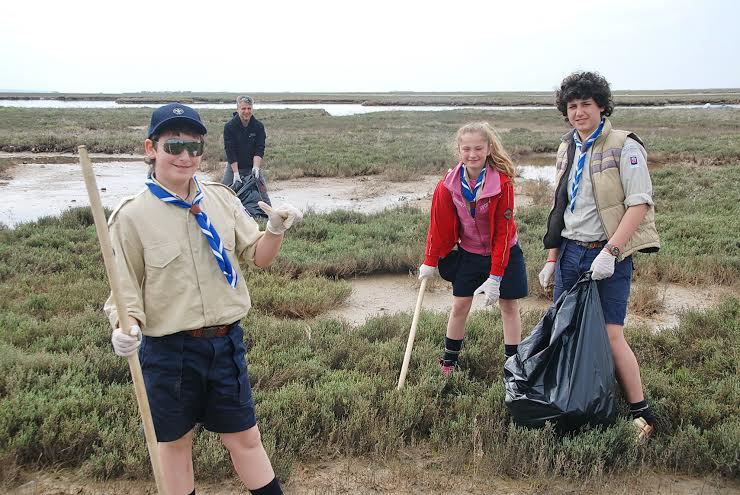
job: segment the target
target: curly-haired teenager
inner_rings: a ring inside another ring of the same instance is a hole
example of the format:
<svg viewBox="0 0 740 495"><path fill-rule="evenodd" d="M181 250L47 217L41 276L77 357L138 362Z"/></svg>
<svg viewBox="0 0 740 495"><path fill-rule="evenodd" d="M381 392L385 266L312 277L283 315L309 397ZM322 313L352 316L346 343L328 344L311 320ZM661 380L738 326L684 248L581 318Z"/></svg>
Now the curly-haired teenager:
<svg viewBox="0 0 740 495"><path fill-rule="evenodd" d="M654 432L655 424L652 413L644 398L638 362L624 335L624 326L633 268L632 254L638 251L655 253L660 247L654 219L653 189L647 165L646 150L638 137L630 132L613 129L609 118L614 108L609 84L601 75L591 72L576 72L565 78L556 94L556 106L573 129L564 136L557 153L556 164L556 189L553 207L548 218L544 246L547 250L547 260L538 277L543 288L554 284L554 300L571 288L583 273L590 271L597 282L618 378L637 427L639 440L644 441Z"/></svg>

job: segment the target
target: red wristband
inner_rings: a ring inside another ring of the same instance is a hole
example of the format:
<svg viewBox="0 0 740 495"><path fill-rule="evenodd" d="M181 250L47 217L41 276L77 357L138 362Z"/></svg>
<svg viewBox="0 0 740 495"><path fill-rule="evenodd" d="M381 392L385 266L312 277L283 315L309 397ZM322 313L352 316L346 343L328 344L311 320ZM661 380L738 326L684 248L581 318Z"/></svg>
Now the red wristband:
<svg viewBox="0 0 740 495"><path fill-rule="evenodd" d="M550 262L556 262L558 261L554 259L550 259L546 261L549 263Z"/></svg>

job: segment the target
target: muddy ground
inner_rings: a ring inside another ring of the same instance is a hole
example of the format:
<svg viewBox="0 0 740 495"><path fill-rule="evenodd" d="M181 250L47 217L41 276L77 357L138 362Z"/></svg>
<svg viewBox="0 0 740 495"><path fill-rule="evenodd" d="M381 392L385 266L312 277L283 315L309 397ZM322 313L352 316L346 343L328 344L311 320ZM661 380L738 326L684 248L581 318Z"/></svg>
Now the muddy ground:
<svg viewBox="0 0 740 495"><path fill-rule="evenodd" d="M385 274L351 279L352 293L344 304L322 315L346 320L355 325L361 325L370 317L401 312L407 313L413 311L418 297L419 281L413 274L405 275ZM644 325L656 331L677 325L682 312L692 309L706 309L717 305L723 298L731 296L740 297L740 293L727 286L686 287L674 284L659 284L658 293L664 304L662 310L648 317L628 313L626 325ZM422 305L423 310L449 312L453 298L451 284L437 278L427 286ZM521 300L522 311L545 311L552 301L542 297L530 296ZM483 297L474 299L472 310L497 310L493 307L486 308Z"/></svg>
<svg viewBox="0 0 740 495"><path fill-rule="evenodd" d="M409 494L444 493L488 495L740 495L740 481L716 477L692 477L667 473L642 472L629 475L600 477L596 480L578 481L555 479L518 480L487 476L484 466L467 466L452 474L439 455L429 452L414 450L399 453L403 458L391 460L356 458L303 463L295 466L290 479L283 483L285 494L308 495L331 494ZM155 495L156 491L153 481L126 480L110 481L93 481L70 471L53 471L21 473L22 484L5 488L7 495ZM231 478L220 482L195 482L198 495L241 495L247 492L239 480Z"/></svg>

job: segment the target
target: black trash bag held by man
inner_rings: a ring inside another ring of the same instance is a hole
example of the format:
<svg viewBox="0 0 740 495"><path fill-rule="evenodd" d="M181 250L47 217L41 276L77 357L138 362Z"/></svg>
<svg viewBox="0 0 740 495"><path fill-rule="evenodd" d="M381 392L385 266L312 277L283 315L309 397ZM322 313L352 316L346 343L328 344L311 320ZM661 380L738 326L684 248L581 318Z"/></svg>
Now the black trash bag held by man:
<svg viewBox="0 0 740 495"><path fill-rule="evenodd" d="M235 183L233 189L247 212L254 218L267 218L267 216L258 206L258 202L262 201L270 205L271 204L262 173L257 178L253 173L243 177L243 180Z"/></svg>
<svg viewBox="0 0 740 495"><path fill-rule="evenodd" d="M589 271L553 304L529 336L519 345L517 354L509 358L505 364L506 403L516 424L528 427L543 427L549 420L559 432L571 431L588 424L593 426L612 423L616 415L616 385L614 364L596 282L591 280Z"/></svg>

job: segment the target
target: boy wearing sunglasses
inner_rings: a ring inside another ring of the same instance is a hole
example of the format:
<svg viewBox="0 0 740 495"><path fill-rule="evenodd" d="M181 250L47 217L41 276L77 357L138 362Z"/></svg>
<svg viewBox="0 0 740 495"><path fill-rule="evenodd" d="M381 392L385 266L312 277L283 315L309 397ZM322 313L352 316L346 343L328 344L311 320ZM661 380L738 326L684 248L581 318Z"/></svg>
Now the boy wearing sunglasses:
<svg viewBox="0 0 740 495"><path fill-rule="evenodd" d="M144 148L150 167L145 190L121 203L108 220L124 297L134 337L122 333L112 297L104 304L113 329L112 341L115 353L126 357L138 351L158 442L158 449L166 490L171 495L195 495L192 459L193 430L196 424L220 434L240 478L254 495L283 493L261 442L245 359L246 352L240 320L245 317L252 303L240 267L240 261L256 267L267 267L280 250L284 232L303 215L289 204L268 211L267 231L262 232L229 188L217 182L201 181L195 176L202 158L206 130L196 110L176 102L154 110ZM140 343L136 335L143 333Z"/></svg>

